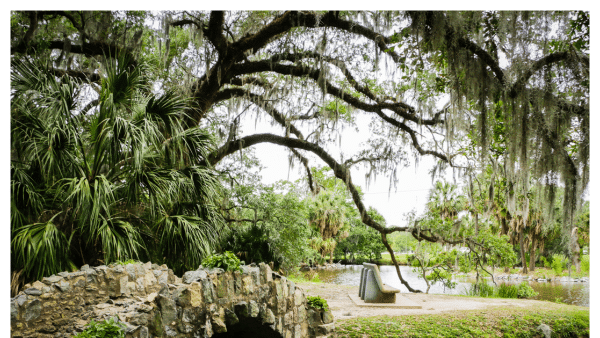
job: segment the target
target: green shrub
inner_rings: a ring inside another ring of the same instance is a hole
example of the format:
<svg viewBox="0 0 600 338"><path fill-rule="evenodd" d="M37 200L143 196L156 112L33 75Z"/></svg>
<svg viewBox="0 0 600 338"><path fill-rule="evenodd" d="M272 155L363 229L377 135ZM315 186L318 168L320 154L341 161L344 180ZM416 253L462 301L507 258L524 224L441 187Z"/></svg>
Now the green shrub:
<svg viewBox="0 0 600 338"><path fill-rule="evenodd" d="M560 254L554 254L552 257L551 269L552 268L558 277L559 276L563 273L562 272L566 267L567 262L567 258L564 255Z"/></svg>
<svg viewBox="0 0 600 338"><path fill-rule="evenodd" d="M237 256L229 251L224 252L226 253L221 254L217 254L207 257L202 260L202 266L206 268L221 268L227 271L232 271L237 270L241 272L242 271L240 266L241 262Z"/></svg>
<svg viewBox="0 0 600 338"><path fill-rule="evenodd" d="M518 298L527 298L534 297L538 295L538 293L534 291L532 287L526 282L521 282L523 283L519 284L517 294Z"/></svg>
<svg viewBox="0 0 600 338"><path fill-rule="evenodd" d="M116 322L112 317L108 321L107 320L96 322L93 320L89 323L87 328L82 332L73 337L75 338L125 338L125 328L124 324Z"/></svg>
<svg viewBox="0 0 600 338"><path fill-rule="evenodd" d="M540 261L546 269L547 268L551 268L551 259L546 259L546 257L542 256L541 258L540 256Z"/></svg>
<svg viewBox="0 0 600 338"><path fill-rule="evenodd" d="M486 297L493 297L494 293L494 287L488 284L484 281L480 281L482 282L472 284L469 290L466 290L465 294L469 296Z"/></svg>
<svg viewBox="0 0 600 338"><path fill-rule="evenodd" d="M327 301L319 296L307 296L307 304L316 309L328 310L328 306Z"/></svg>
<svg viewBox="0 0 600 338"><path fill-rule="evenodd" d="M497 296L501 298L517 298L518 296L518 288L516 285L512 285L504 283L503 283L498 287L497 292Z"/></svg>
<svg viewBox="0 0 600 338"><path fill-rule="evenodd" d="M582 255L581 262L581 271L584 272L589 272L590 256L588 255Z"/></svg>

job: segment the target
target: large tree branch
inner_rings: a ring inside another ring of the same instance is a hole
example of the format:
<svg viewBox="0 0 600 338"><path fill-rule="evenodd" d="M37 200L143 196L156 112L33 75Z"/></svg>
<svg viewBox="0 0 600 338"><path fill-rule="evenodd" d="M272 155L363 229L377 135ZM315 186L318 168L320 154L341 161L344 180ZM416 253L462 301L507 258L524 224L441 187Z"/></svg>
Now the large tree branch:
<svg viewBox="0 0 600 338"><path fill-rule="evenodd" d="M267 61L258 61L234 65L231 70L232 75L236 76L240 75L272 71L280 74L301 77L307 77L312 79L328 93L344 101L361 110L371 112L375 112L381 109L388 109L405 119L419 124L428 125L435 125L444 122L438 118L430 119L423 119L415 113L415 109L402 102L392 103L387 102L370 104L364 102L345 91L331 84L319 70L298 66L277 64L273 64Z"/></svg>
<svg viewBox="0 0 600 338"><path fill-rule="evenodd" d="M223 34L224 18L224 11L212 11L209 20L208 24L208 28L205 35L207 38L215 47L224 58L227 51L228 44L226 39Z"/></svg>
<svg viewBox="0 0 600 338"><path fill-rule="evenodd" d="M38 26L38 12L34 11L30 11L32 12L28 12L30 24L23 38L20 42L15 48L11 48L11 54L14 54L13 49L19 51L23 53L28 50L30 42L33 37Z"/></svg>
<svg viewBox="0 0 600 338"><path fill-rule="evenodd" d="M101 79L99 74L81 71L67 70L53 68L49 70L49 71L53 73L55 76L60 77L67 75L68 76L81 79L88 83L100 82L100 78Z"/></svg>
<svg viewBox="0 0 600 338"><path fill-rule="evenodd" d="M566 52L557 52L548 55L540 59L532 64L516 81L511 87L509 91L509 97L513 98L517 96L518 92L522 90L527 82L531 77L535 73L544 67L560 61L566 60L569 57L570 53Z"/></svg>
<svg viewBox="0 0 600 338"><path fill-rule="evenodd" d="M82 45L70 45L69 53L82 54L89 57L100 55L115 58L119 55L125 54L131 56L131 60L135 60L128 49L120 46L103 42L93 42L87 43L87 42ZM65 45L64 41L58 40L50 41L48 45L42 47L44 48L64 50L63 49ZM31 50L41 47L37 45L32 45L27 48L25 48L20 45L14 48L11 48L11 54L18 53L25 53Z"/></svg>
<svg viewBox="0 0 600 338"><path fill-rule="evenodd" d="M389 38L382 35L368 28L350 21L340 19L336 13L331 11L320 17L316 13L289 11L275 19L257 33L243 38L234 43L233 47L239 50L244 51L250 49L258 50L264 46L275 37L290 30L292 27L307 27L311 28L322 27L331 27L359 35L375 42L380 50L384 51L392 57L396 63L401 58L396 53L391 51L386 45L391 42Z"/></svg>

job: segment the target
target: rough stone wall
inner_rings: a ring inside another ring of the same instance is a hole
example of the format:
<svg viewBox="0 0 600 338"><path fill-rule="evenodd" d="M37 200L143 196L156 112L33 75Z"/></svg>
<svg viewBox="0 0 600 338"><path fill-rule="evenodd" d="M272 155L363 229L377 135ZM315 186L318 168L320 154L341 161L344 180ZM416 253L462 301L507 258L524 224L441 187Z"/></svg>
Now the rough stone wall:
<svg viewBox="0 0 600 338"><path fill-rule="evenodd" d="M333 317L330 311L322 312L307 306L305 295L293 282L271 271L270 267L264 264L243 266L241 272L225 272L221 269L201 269L186 272L180 279L165 265L160 266L149 263L91 267L83 266L79 272L63 272L25 286L24 290L11 300L11 332L13 337L70 337L82 331L92 319L96 321L115 317L127 326L127 337L203 337L258 336L262 338L273 337L315 337L329 334L334 328Z"/></svg>

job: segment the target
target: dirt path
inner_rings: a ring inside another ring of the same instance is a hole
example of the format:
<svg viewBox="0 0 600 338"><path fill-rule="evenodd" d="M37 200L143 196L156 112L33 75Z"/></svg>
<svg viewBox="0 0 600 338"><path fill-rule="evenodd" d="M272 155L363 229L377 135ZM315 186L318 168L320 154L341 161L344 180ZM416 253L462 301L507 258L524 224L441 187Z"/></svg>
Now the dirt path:
<svg viewBox="0 0 600 338"><path fill-rule="evenodd" d="M308 282L296 284L303 289L306 295L319 296L326 299L333 314L336 320L348 319L358 317L385 315L395 316L446 313L464 310L471 310L486 309L503 306L520 307L528 307L543 306L548 308L561 306L550 302L533 300L513 299L467 297L442 295L402 293L403 296L422 306L422 309L375 308L371 307L360 307L355 305L348 295L348 293L354 293L358 294L358 286L350 286L322 283L315 283Z"/></svg>

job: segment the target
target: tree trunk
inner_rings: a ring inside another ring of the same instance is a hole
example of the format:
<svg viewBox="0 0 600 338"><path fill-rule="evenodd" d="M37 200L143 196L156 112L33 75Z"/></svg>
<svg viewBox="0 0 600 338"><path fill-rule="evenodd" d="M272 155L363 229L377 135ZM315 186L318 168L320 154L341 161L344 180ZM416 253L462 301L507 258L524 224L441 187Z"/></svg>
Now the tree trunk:
<svg viewBox="0 0 600 338"><path fill-rule="evenodd" d="M570 244L571 262L571 266L576 268L576 270L579 274L581 271L581 266L579 256L580 252L580 248L578 244L578 229L577 227L573 227L571 233Z"/></svg>
<svg viewBox="0 0 600 338"><path fill-rule="evenodd" d="M529 268L531 272L535 271L536 251L536 242L537 236L533 235L532 236L532 240L530 252L530 259Z"/></svg>
<svg viewBox="0 0 600 338"><path fill-rule="evenodd" d="M527 274L528 272L526 258L524 243L524 235L522 227L519 231L519 240L520 248L521 260L523 268L522 272L523 274Z"/></svg>

